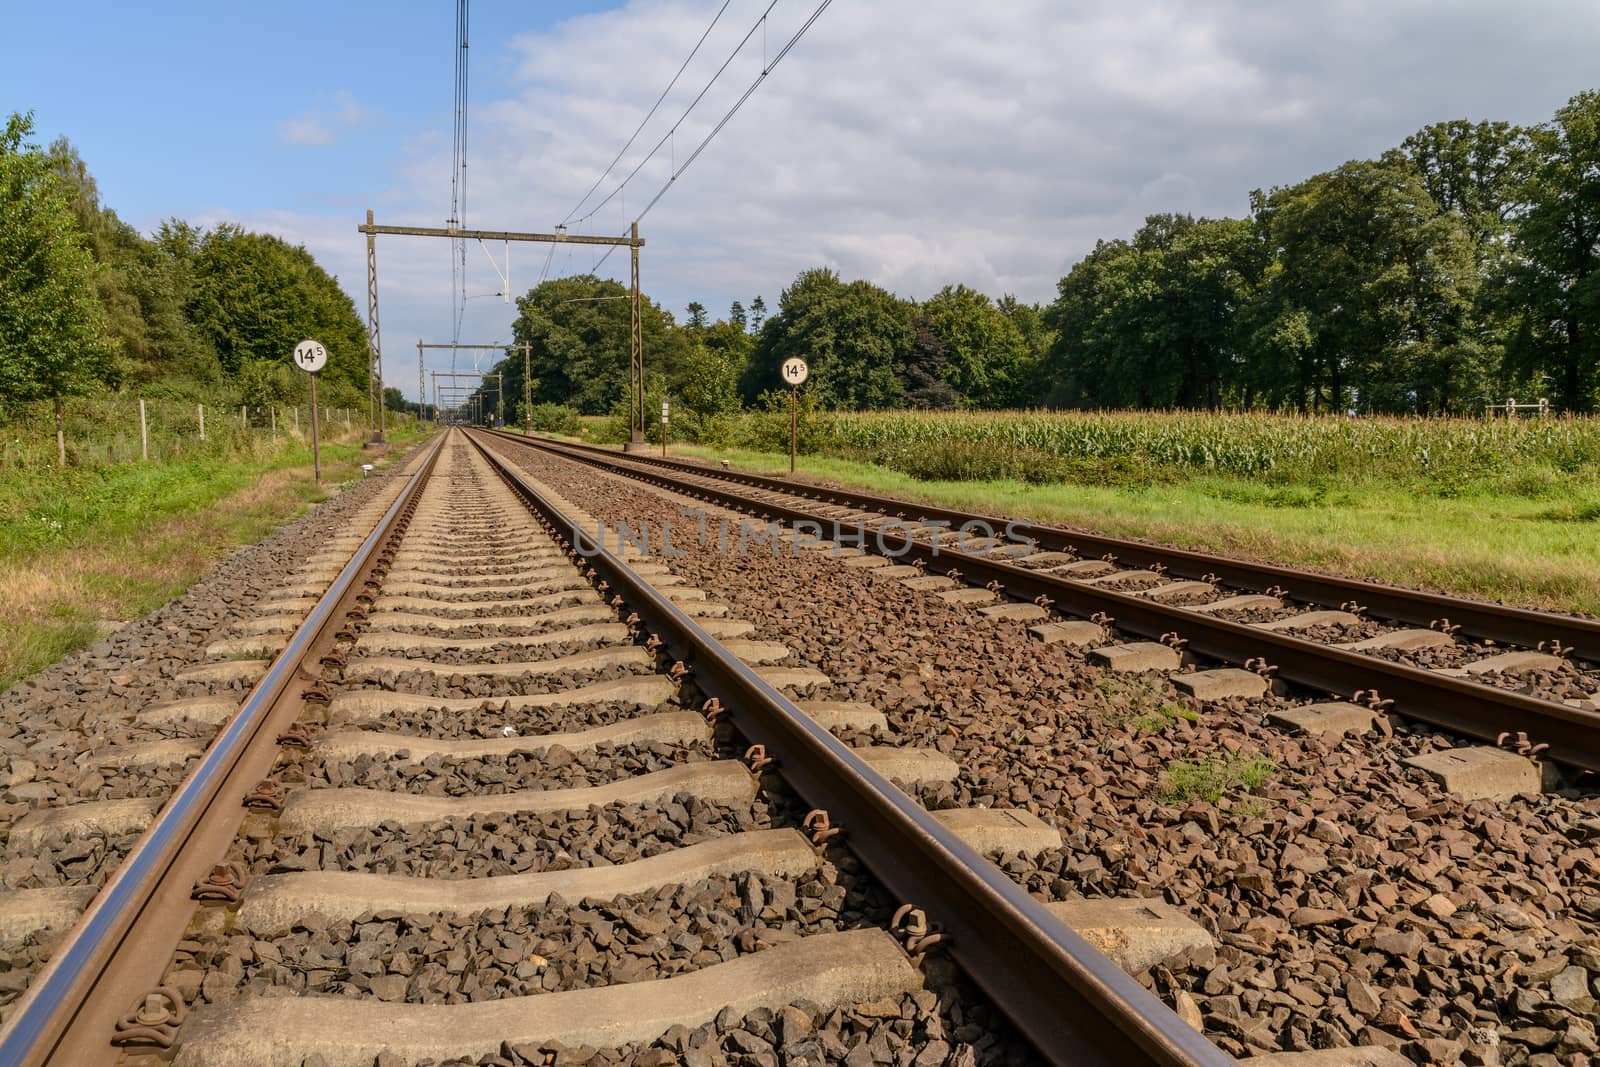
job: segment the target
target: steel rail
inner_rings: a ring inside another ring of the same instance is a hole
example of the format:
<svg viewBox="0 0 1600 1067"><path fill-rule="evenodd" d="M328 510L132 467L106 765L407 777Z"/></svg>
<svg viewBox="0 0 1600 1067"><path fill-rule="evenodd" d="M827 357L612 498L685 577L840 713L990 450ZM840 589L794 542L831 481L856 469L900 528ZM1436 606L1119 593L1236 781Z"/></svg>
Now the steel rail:
<svg viewBox="0 0 1600 1067"><path fill-rule="evenodd" d="M1229 585L1259 591L1277 585L1295 599L1332 608L1354 600L1379 617L1425 626L1445 617L1471 635L1528 648L1553 639L1583 659L1600 663L1600 619L1533 610L1332 575L1038 523L1007 519L854 490L845 490L743 472L728 471L641 453L628 453L625 460L786 494L897 516L948 522L957 530L967 523L981 523L1001 534L1009 528L1018 537L1035 540L1042 548L1057 550L1072 548L1089 558L1113 554L1120 562L1140 567L1160 563L1174 575L1196 580L1208 574ZM622 455L611 448L505 433L510 439L616 460Z"/></svg>
<svg viewBox="0 0 1600 1067"><path fill-rule="evenodd" d="M140 991L156 987L185 928L193 906L189 894L197 879L219 860L243 816L242 796L258 779L240 773L280 719L297 717L298 710L283 699L314 679L301 671L304 660L324 643L324 631L357 592L357 580L370 572L380 545L413 502L437 459L442 437L434 441L417 470L242 703L88 907L32 983L0 1034L0 1066L23 1067L44 1064L74 1067L117 1060L117 1051L110 1044L116 1022ZM224 841L222 849L189 849L203 835ZM158 952L131 953L128 949L167 945ZM269 766L276 758L276 746L265 752Z"/></svg>
<svg viewBox="0 0 1600 1067"><path fill-rule="evenodd" d="M696 687L730 711L739 732L775 755L784 780L813 807L825 808L869 871L902 900L922 907L950 938L949 953L1051 1064L1067 1065L1143 1063L1216 1067L1234 1062L1044 908L999 869L958 838L720 644L545 497L512 462L483 443L481 430L467 434L508 485L603 577L675 657L691 665Z"/></svg>
<svg viewBox="0 0 1600 1067"><path fill-rule="evenodd" d="M899 560L959 571L965 581L982 585L999 583L1006 595L1029 600L1047 596L1058 609L1089 618L1105 612L1118 630L1154 639L1175 632L1187 640L1188 650L1219 661L1236 663L1265 658L1282 679L1352 699L1359 692L1393 700L1395 713L1455 732L1493 742L1506 733L1525 732L1532 743L1549 743L1549 758L1585 770L1600 773L1600 714L1350 651L1093 586L975 554L944 551L906 536L884 534L881 530L865 534ZM552 446L542 439L503 435L511 441L540 447L676 491L705 498L733 508L833 530L835 538L859 536L861 527L778 503L750 499L733 492L686 482L657 471L627 470L610 451L603 459L567 453L565 446Z"/></svg>

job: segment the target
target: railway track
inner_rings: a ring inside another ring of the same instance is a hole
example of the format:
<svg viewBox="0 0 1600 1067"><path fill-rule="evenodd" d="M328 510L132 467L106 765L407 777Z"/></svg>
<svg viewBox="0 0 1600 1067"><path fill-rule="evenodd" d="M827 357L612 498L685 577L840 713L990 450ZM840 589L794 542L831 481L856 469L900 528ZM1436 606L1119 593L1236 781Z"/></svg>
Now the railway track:
<svg viewBox="0 0 1600 1067"><path fill-rule="evenodd" d="M591 535L593 516L508 462L495 438L451 432L417 460L373 527L317 552L283 590L278 621L247 627L218 653L276 652L241 707L203 696L148 711L151 716L218 720L222 729L159 815L143 805L144 835L52 953L0 1030L0 1063L78 1064L171 1058L178 1064L640 1063L1229 1063L1229 1058L1131 976L1214 952L1211 934L1160 899L1039 901L991 861L1060 847L1061 831L1020 809L927 809L915 798L946 788L959 770L947 754L898 741L872 706L799 697L818 677L777 642L751 639L752 622L639 550L610 550ZM53 813L13 828L8 848L23 846L42 823L70 836L70 820Z"/></svg>
<svg viewBox="0 0 1600 1067"><path fill-rule="evenodd" d="M1552 762L1580 775L1600 768L1600 621L1411 590L903 501L502 432L499 437L807 532L818 545L868 551L852 564L879 567L874 573L1027 627L1039 640L1089 648L1091 660L1116 671L1162 671L1199 699L1253 698L1284 682L1334 699L1314 700L1280 719L1286 729L1337 735L1396 716L1490 744L1422 760L1417 765L1463 795L1507 796L1556 784ZM1197 661L1231 666L1180 673Z"/></svg>

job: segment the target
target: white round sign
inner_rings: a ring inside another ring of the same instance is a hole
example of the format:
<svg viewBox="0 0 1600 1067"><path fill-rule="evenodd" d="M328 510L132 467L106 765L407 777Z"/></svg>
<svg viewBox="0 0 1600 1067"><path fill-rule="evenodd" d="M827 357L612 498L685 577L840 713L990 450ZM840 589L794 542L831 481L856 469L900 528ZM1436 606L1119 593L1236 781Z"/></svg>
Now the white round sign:
<svg viewBox="0 0 1600 1067"><path fill-rule="evenodd" d="M797 387L807 380L809 373L807 362L798 357L791 357L782 364L781 375L785 384L791 387Z"/></svg>
<svg viewBox="0 0 1600 1067"><path fill-rule="evenodd" d="M327 352L325 346L319 341L308 339L299 343L295 348L293 354L294 361L299 368L310 373L316 373L325 367L327 360Z"/></svg>

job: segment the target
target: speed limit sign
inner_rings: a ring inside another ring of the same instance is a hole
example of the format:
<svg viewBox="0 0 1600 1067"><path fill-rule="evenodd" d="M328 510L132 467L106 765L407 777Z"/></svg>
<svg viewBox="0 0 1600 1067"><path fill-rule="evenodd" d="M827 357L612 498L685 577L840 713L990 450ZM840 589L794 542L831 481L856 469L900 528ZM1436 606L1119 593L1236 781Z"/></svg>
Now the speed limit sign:
<svg viewBox="0 0 1600 1067"><path fill-rule="evenodd" d="M791 357L782 364L781 373L784 384L796 388L807 380L809 372L807 363L799 357Z"/></svg>
<svg viewBox="0 0 1600 1067"><path fill-rule="evenodd" d="M298 343L293 352L293 357L297 366L301 369L314 374L325 367L327 360L327 353L324 345L319 341L308 339Z"/></svg>

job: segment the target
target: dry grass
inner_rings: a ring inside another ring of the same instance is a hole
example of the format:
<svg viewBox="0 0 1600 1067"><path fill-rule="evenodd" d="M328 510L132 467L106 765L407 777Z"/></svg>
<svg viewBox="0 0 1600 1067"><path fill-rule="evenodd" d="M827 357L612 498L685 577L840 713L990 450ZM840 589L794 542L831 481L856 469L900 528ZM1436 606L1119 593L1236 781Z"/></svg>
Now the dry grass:
<svg viewBox="0 0 1600 1067"><path fill-rule="evenodd" d="M171 469L129 467L124 476L131 482L160 475L160 490L152 497L128 491L141 502L129 509L83 505L69 517L70 536L30 544L15 532L37 522L40 514L62 514L63 500L76 490L47 488L30 496L24 487L12 486L12 498L27 501L0 515L0 533L12 534L0 559L0 578L8 594L0 603L0 631L8 636L0 646L0 690L96 640L115 625L139 617L183 593L236 547L256 540L332 494L343 481L358 476L363 454L354 443L331 443L323 449L323 487L317 487L304 450L287 451L263 463L220 462L198 465L177 478Z"/></svg>

